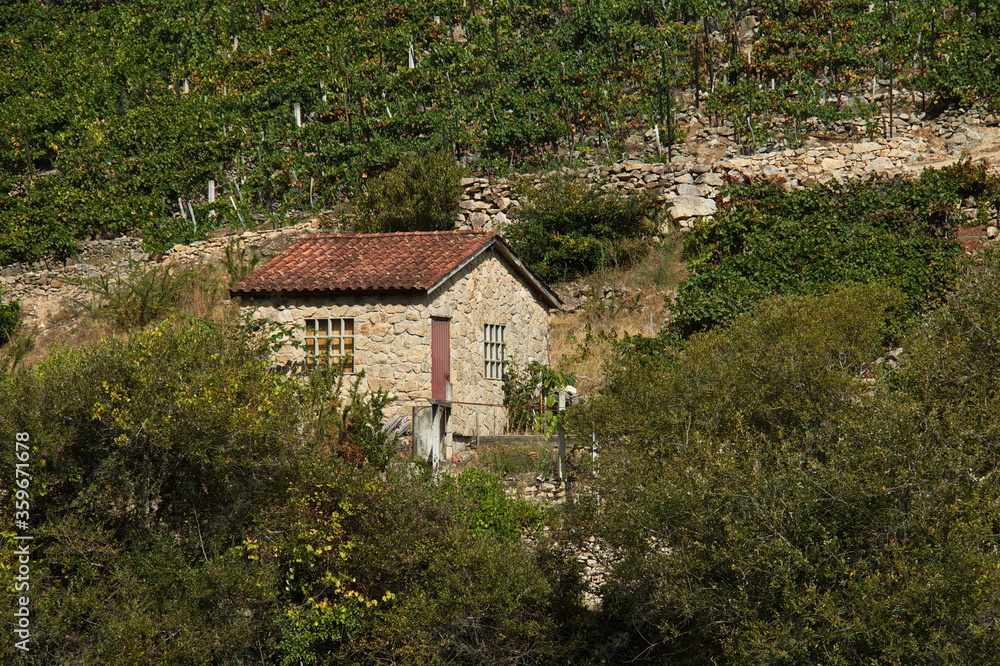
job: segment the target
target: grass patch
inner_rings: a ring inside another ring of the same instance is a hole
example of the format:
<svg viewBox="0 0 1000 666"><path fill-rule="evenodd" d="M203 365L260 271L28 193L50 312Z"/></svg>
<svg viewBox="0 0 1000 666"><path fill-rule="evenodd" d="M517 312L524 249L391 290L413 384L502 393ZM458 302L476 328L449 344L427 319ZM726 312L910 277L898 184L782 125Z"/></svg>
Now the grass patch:
<svg viewBox="0 0 1000 666"><path fill-rule="evenodd" d="M479 468L502 477L517 476L541 476L550 477L555 474L556 464L555 441L546 442L536 441L518 441L514 442L483 439L477 448Z"/></svg>
<svg viewBox="0 0 1000 666"><path fill-rule="evenodd" d="M687 274L682 258L682 237L676 233L654 247L643 260L630 268L607 268L589 276L583 281L593 294L602 293L606 285L622 295L606 300L598 296L589 299L577 311L559 313L553 318L551 328L551 358L556 369L574 373L578 380L577 386L584 394L596 390L603 381L605 364L612 354L610 340L625 334L655 335L662 327L670 311L667 302Z"/></svg>

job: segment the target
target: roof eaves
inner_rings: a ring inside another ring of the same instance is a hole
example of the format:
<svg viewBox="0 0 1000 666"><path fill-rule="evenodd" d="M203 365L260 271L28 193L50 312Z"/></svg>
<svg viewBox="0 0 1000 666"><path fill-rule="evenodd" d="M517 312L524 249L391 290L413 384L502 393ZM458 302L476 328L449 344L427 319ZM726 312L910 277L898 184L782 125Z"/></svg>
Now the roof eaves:
<svg viewBox="0 0 1000 666"><path fill-rule="evenodd" d="M419 293L425 293L425 289L418 287L409 288L395 287L378 288L338 289L269 289L229 290L230 298L241 297L284 297L307 296L334 296L370 294Z"/></svg>

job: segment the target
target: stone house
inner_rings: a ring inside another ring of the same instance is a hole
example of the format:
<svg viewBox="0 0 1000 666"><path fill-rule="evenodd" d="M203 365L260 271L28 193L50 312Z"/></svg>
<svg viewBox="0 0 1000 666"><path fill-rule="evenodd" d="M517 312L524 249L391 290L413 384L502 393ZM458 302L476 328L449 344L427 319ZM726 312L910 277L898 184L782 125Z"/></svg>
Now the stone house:
<svg viewBox="0 0 1000 666"><path fill-rule="evenodd" d="M505 364L511 360L549 362L549 315L562 305L558 297L514 253L498 234L481 231L430 232L312 236L298 241L229 291L244 308L252 308L255 316L295 325L294 344L287 344L278 352L276 361L294 368L307 368L317 355L348 356L347 371L355 374L363 371L367 389L386 389L397 398L386 416L413 416L416 422L423 407L441 412L443 440L457 445L475 436L503 433L506 422L502 390Z"/></svg>

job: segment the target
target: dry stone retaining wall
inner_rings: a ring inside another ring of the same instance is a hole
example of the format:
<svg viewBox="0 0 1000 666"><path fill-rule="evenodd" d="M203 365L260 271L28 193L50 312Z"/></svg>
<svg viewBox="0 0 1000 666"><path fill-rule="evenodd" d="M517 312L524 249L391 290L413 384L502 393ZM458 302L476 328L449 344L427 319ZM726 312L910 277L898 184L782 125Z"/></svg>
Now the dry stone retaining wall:
<svg viewBox="0 0 1000 666"><path fill-rule="evenodd" d="M597 182L622 193L638 190L649 190L665 207L668 220L660 232L689 229L698 220L715 213L719 188L726 183L764 177L782 183L787 189L802 188L820 182L876 175L917 174L927 164L945 164L972 146L1000 123L998 115L978 109L949 111L930 123L912 109L894 115L894 138L869 140L865 135L867 128L861 120L836 123L813 122L801 131L809 135L805 147L742 155L732 142L733 128L709 126L709 118L691 111L679 118L691 130L690 141L668 164L658 160L652 130L629 138L630 154L638 158L609 164L586 163L587 155L576 155L583 165L576 169L563 168L562 172ZM52 304L83 298L84 292L70 282L105 273L120 273L136 262L190 264L219 261L233 237L252 247L281 250L297 236L318 231L315 220L275 230L254 231L177 246L161 257L142 253L140 239L127 237L83 242L78 256L65 261L50 260L0 267L0 282L5 298L21 298L28 327L38 327L58 307ZM456 222L458 228L502 228L524 203L512 188L514 179L540 184L542 176L528 175L505 179L480 177L463 179L464 192ZM997 236L996 222L984 230L983 237ZM716 157L695 154L700 148L714 148ZM897 100L904 101L907 95L898 90Z"/></svg>
<svg viewBox="0 0 1000 666"><path fill-rule="evenodd" d="M516 477L509 477L504 479L506 487L505 491L508 497L518 499L535 502L543 502L559 504L565 502L568 488L568 483L564 480L539 476L533 479L524 479Z"/></svg>
<svg viewBox="0 0 1000 666"><path fill-rule="evenodd" d="M189 245L178 245L163 255L151 255L141 250L141 239L129 237L83 241L78 255L62 261L48 260L8 265L0 269L0 282L5 298L21 298L27 325L34 327L41 323L36 316L35 303L38 299L53 299L64 307L87 296L85 290L74 282L102 275L123 275L139 263L152 266L164 263L180 266L192 266L220 261L227 247L237 239L248 248L260 248L266 252L269 244L281 249L291 243L295 238L318 231L313 223L305 222L276 230L252 231L194 242Z"/></svg>
<svg viewBox="0 0 1000 666"><path fill-rule="evenodd" d="M516 181L523 183L518 192L531 191L526 185L540 185L544 178L557 173L586 179L624 194L641 190L649 191L665 206L671 223L662 230L665 234L673 228L687 229L699 218L714 214L721 185L763 178L772 179L791 191L831 180L842 182L848 179L877 176L918 175L925 164L949 161L982 137L974 127L1000 125L999 117L981 110L949 112L932 123L925 123L921 114L904 112L893 116L893 138L866 138L862 122L816 123L815 133L827 138L821 141L811 137L805 147L776 149L743 156L730 140L733 131L724 127L699 127L706 117L693 115L687 119L696 127L694 137L701 146L725 146L721 158L704 162L682 151L668 163L666 154L658 155L649 142L652 132L634 140L647 142L636 150L644 159L623 160L610 165L591 163L578 168L565 168L542 175L515 175L510 179L480 177L463 179L464 192L456 225L460 228L501 228L517 215L517 209L529 201L523 201L511 185Z"/></svg>
<svg viewBox="0 0 1000 666"><path fill-rule="evenodd" d="M581 575L584 585L583 600L588 607L596 609L601 605L601 588L609 578L613 567L621 558L620 554L591 535L579 546L563 545L564 552L575 559L581 565ZM515 479L505 479L507 496L513 499L521 499L534 502L561 503L567 500L565 484L557 479L544 479L540 477L532 483L519 482ZM524 539L530 543L536 541L537 535L527 534Z"/></svg>

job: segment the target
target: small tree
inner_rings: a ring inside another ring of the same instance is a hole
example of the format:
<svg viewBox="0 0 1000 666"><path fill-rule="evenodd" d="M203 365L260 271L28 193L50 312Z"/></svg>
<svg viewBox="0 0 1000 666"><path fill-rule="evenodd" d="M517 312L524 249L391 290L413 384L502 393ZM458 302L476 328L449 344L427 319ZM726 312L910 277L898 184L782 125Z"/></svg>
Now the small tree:
<svg viewBox="0 0 1000 666"><path fill-rule="evenodd" d="M518 219L504 231L515 251L546 280L568 280L610 265L629 265L646 254L649 239L655 231L655 204L648 194L639 194L623 197L590 185L584 181L558 176L546 180L538 192L531 192L532 203L518 213Z"/></svg>
<svg viewBox="0 0 1000 666"><path fill-rule="evenodd" d="M503 386L504 404L508 410L508 429L512 432L527 432L533 429L545 430L547 418L555 416L554 403L557 393L566 385L575 383L576 379L573 374L556 370L536 361L532 361L523 366L512 360L507 362Z"/></svg>
<svg viewBox="0 0 1000 666"><path fill-rule="evenodd" d="M359 231L367 233L425 231L445 230L453 227L462 190L460 182L462 171L443 151L427 155L407 154L396 166L373 180L357 204L358 220L356 226Z"/></svg>

